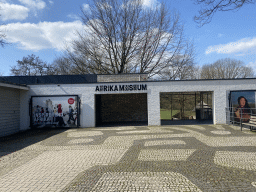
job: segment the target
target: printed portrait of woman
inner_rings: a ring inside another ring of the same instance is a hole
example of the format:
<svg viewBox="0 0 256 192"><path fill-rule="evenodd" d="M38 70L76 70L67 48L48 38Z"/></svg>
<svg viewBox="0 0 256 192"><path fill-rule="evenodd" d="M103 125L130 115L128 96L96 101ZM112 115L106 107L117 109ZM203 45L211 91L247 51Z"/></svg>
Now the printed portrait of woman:
<svg viewBox="0 0 256 192"><path fill-rule="evenodd" d="M247 100L244 96L240 96L239 98L238 96L238 105L239 105L235 110L235 119L238 123L239 122L242 120L242 122L249 122L251 115L251 110Z"/></svg>

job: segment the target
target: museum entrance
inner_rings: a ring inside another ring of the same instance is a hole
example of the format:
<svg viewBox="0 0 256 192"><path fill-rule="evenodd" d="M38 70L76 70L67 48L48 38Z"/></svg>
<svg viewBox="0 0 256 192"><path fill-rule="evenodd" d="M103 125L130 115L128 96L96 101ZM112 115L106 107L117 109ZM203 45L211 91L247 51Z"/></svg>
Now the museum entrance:
<svg viewBox="0 0 256 192"><path fill-rule="evenodd" d="M147 93L133 93L131 94L103 94L95 95L95 107L96 115L95 113L96 121L96 127L103 126L129 126L148 125L148 120L147 97Z"/></svg>
<svg viewBox="0 0 256 192"><path fill-rule="evenodd" d="M161 125L182 124L213 124L212 107L212 92L171 92L169 93L160 93L160 107Z"/></svg>

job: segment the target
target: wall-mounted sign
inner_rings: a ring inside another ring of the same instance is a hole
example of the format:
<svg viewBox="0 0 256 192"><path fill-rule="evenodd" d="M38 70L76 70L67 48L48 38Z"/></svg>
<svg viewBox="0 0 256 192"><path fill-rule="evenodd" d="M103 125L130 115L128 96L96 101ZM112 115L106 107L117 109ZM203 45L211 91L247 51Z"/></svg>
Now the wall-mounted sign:
<svg viewBox="0 0 256 192"><path fill-rule="evenodd" d="M69 95L71 96L32 96L31 99L31 126L35 128L52 127L60 126L61 127L78 127L79 123L79 113L78 96L74 95Z"/></svg>
<svg viewBox="0 0 256 192"><path fill-rule="evenodd" d="M138 91L147 90L147 84L134 84L132 85L97 85L95 90L96 92L98 91L103 92L108 91L109 93L109 91L113 92L120 91L135 91L140 90Z"/></svg>
<svg viewBox="0 0 256 192"><path fill-rule="evenodd" d="M232 91L231 94L230 99L231 115L231 119L235 122L241 123L240 122L242 118L243 122L249 122L252 114L254 116L256 113L255 108L256 104L255 99L256 91Z"/></svg>
<svg viewBox="0 0 256 192"><path fill-rule="evenodd" d="M73 98L69 98L68 101L69 104L74 104L75 100Z"/></svg>

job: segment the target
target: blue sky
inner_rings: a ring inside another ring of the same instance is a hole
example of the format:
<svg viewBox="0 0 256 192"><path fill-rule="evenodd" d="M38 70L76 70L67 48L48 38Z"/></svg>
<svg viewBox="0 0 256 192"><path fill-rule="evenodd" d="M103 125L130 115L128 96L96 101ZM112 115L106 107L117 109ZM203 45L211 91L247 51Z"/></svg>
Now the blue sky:
<svg viewBox="0 0 256 192"><path fill-rule="evenodd" d="M65 48L71 40L75 38L75 30L82 30L83 25L79 18L80 8L86 9L88 5L86 0L0 0L0 21L5 25L0 27L0 31L2 31L6 34L8 43L12 43L4 48L0 48L0 74L7 76L11 75L9 69L17 64L17 60L21 60L25 56L33 54L37 56L48 63L52 63L55 58L61 55ZM247 65L256 68L256 14L255 12L256 4L246 5L237 11L219 12L215 14L211 23L207 24L200 28L197 25L193 20L193 16L197 14L201 5L195 5L193 0L165 0L171 9L175 9L179 12L181 20L184 24L184 31L186 38L193 40L195 48L195 62L200 66L204 64L211 63L219 59L227 57L242 60ZM157 2L156 0L143 0L146 7ZM157 0L161 3L162 0Z"/></svg>

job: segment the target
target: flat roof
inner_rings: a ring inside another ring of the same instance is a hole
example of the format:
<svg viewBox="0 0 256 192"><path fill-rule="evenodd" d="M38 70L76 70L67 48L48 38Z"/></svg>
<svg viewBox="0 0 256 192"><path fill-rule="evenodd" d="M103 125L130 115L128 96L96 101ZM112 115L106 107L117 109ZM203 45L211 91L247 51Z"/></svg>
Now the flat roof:
<svg viewBox="0 0 256 192"><path fill-rule="evenodd" d="M32 85L41 84L97 84L95 83L99 84L120 83L130 83L134 82L138 83L139 82L143 83L150 82L172 82L191 81L217 81L222 80L220 81L235 80L256 80L256 78L247 78L227 79L196 79L176 80L162 80L148 79L144 81L131 81L103 82L97 82L97 75L106 75L104 74L86 74L84 75L55 75L35 76L0 76L0 82L12 84L20 86ZM115 74L118 75L130 75L128 74Z"/></svg>
<svg viewBox="0 0 256 192"><path fill-rule="evenodd" d="M96 83L97 81L97 75L95 74L88 74L84 75L56 75L36 76L2 76L0 77L0 81L12 83L17 84L33 85L36 84L72 84L91 83Z"/></svg>
<svg viewBox="0 0 256 192"><path fill-rule="evenodd" d="M0 82L0 87L5 87L17 89L28 90L30 89L25 85L18 84L9 82L1 81Z"/></svg>

